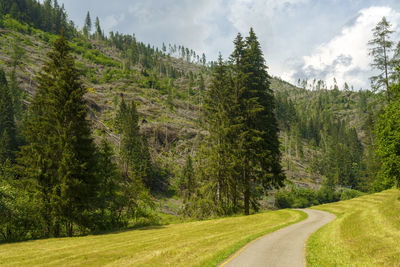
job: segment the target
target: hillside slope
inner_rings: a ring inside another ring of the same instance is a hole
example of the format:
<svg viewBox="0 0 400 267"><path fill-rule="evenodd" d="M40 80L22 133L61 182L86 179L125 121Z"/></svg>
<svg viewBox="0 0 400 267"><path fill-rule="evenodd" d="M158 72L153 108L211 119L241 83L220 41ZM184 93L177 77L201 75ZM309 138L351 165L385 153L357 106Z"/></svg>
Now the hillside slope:
<svg viewBox="0 0 400 267"><path fill-rule="evenodd" d="M139 55L139 61L135 64L130 63L128 56L109 41L91 40L82 37L73 39L70 44L78 67L82 72L82 80L88 89L87 98L96 139L106 138L117 147L119 143L119 135L114 126L114 119L121 97L127 100L135 100L141 119L141 128L147 137L152 151L153 160L161 168L161 172L173 186L181 171L181 167L187 154L193 152L206 133L200 125L203 94L210 80L212 68L180 58L175 58L149 46L142 45L143 54ZM294 86L277 78L271 78L271 86L277 96L277 106L278 119L282 129L281 138L283 161L287 177L297 185L318 188L326 176L316 166L320 164L314 160L323 156L323 147L307 136L295 137L293 132L287 124L293 120L299 121L303 118L307 118L318 112L322 104L327 112L332 115L331 120L344 120L349 125L355 127L363 144L366 136L363 126L366 118L365 111L359 106L367 103L360 92L323 90L308 90ZM40 70L54 41L57 36L29 27L8 17L5 29L0 29L0 63L7 73L11 72L15 51L19 46L24 51L16 69L18 85L24 93L24 103L28 104L35 92L36 85L35 76ZM296 118L288 118L291 108L296 113ZM145 60L149 55L153 63L149 65ZM330 97L334 97L335 102L331 103Z"/></svg>

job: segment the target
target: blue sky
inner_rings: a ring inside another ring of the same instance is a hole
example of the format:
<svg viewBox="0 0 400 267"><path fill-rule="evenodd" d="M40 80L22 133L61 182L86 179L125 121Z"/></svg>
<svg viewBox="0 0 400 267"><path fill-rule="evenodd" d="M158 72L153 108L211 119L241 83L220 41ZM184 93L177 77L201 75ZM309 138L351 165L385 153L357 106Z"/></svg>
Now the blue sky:
<svg viewBox="0 0 400 267"><path fill-rule="evenodd" d="M372 36L371 30L384 15L393 25L393 30L400 32L400 1L392 0L269 0L118 0L111 1L98 0L58 0L63 3L71 19L81 28L87 11L91 13L93 22L97 15L106 33L112 30L136 35L137 39L160 47L162 43L180 44L193 49L200 54L204 52L209 59L215 60L219 52L227 59L233 48L232 41L238 32L246 35L250 27L254 28L262 46L270 74L294 83L299 79L322 79L332 86L334 76L340 87L346 82L353 85L355 89L369 88L370 84L368 78L371 74L367 43ZM400 35L394 34L392 40L399 41Z"/></svg>

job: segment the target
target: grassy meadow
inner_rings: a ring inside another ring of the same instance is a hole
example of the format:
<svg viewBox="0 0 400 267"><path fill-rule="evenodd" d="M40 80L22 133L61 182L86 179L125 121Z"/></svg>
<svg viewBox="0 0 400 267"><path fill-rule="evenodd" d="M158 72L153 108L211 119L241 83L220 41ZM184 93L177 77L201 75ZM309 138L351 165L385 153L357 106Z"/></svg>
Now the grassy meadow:
<svg viewBox="0 0 400 267"><path fill-rule="evenodd" d="M308 266L400 266L400 191L395 189L336 203L326 204L314 207L316 209L327 211L336 214L338 218L311 235L307 243L307 260Z"/></svg>
<svg viewBox="0 0 400 267"><path fill-rule="evenodd" d="M300 211L292 210L279 210L247 216L225 218L219 219L145 228L109 234L67 238L55 238L0 245L0 266L145 266L215 266L225 259L242 246L255 238L306 218L306 214Z"/></svg>

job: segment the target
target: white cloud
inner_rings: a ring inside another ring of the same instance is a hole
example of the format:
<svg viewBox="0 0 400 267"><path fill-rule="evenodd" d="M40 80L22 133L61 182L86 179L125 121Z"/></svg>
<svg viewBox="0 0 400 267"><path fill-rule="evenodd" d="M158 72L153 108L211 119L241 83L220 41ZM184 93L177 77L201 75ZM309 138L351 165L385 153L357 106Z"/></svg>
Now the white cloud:
<svg viewBox="0 0 400 267"><path fill-rule="evenodd" d="M284 12L288 17L293 11L294 7L298 4L303 4L308 2L308 0L235 0L229 2L230 4L228 8L229 12L228 17L229 20L236 29L238 31L242 33L247 33L250 27L253 27L260 37L265 40L268 39L269 44L273 41L277 28L277 24L276 20L280 18Z"/></svg>
<svg viewBox="0 0 400 267"><path fill-rule="evenodd" d="M212 50L211 44L206 41L209 39L215 40L214 36L218 36L218 25L214 22L215 18L223 17L223 11L222 0L207 0L191 1L187 0L181 1L176 0L166 1L149 0L147 1L137 1L129 5L128 9L129 15L134 22L132 24L136 25L132 29L140 40L146 40L151 42L156 45L160 45L162 42L182 44L201 53Z"/></svg>
<svg viewBox="0 0 400 267"><path fill-rule="evenodd" d="M296 38L295 33L293 29L298 27L288 25L287 19L295 17L295 13L298 8L306 6L310 0L229 0L227 17L236 30L246 36L250 27L253 27L258 37L264 53L267 63L270 68L270 73L281 76L288 68L282 63L286 60L284 58L295 54L292 40ZM231 43L233 39L226 41Z"/></svg>
<svg viewBox="0 0 400 267"><path fill-rule="evenodd" d="M340 87L345 82L353 85L357 89L361 87L365 88L369 87L368 77L371 76L370 56L368 55L369 49L367 43L372 37L372 30L384 15L391 22L394 30L400 23L400 13L389 7L377 7L375 6L363 9L359 12L358 16L352 25L345 26L342 30L340 34L329 41L318 46L311 55L303 57L304 63L300 70L290 70L282 76L289 78L293 81L297 78L311 78L321 79L327 81L328 85L332 85L334 76L337 80ZM299 77L300 73L308 77Z"/></svg>
<svg viewBox="0 0 400 267"><path fill-rule="evenodd" d="M106 16L102 23L104 25L102 26L105 33L107 34L112 30L117 27L120 23L124 21L125 17L125 15L123 14L119 16L114 15L110 15Z"/></svg>

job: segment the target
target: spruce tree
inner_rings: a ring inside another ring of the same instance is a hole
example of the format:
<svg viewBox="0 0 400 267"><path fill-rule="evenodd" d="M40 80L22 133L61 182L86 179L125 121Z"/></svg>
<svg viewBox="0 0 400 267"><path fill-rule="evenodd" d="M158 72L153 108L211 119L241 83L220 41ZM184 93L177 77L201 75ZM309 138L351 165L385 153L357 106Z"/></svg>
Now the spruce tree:
<svg viewBox="0 0 400 267"><path fill-rule="evenodd" d="M238 109L236 115L235 121L237 133L237 150L238 156L241 160L240 165L240 170L241 182L243 187L244 209L244 214L249 214L251 203L256 210L258 193L256 190L257 185L262 185L266 188L277 186L281 186L285 178L280 163L281 153L280 155L278 133L279 131L274 111L275 106L273 94L269 86L269 77L261 49L258 41L253 29L250 29L249 35L244 42L239 34L235 42L235 50L231 57L236 65L234 68L236 99Z"/></svg>
<svg viewBox="0 0 400 267"><path fill-rule="evenodd" d="M245 41L239 33L234 41L235 49L231 55L229 65L225 65L220 57L215 67L212 81L205 100L204 116L205 124L209 133L208 143L209 149L205 151L207 163L202 165L205 169L200 171L205 187L215 193L212 197L219 213L226 213L235 212L242 206L245 214L250 214L250 204L256 211L258 207L257 200L262 193L260 188L264 187L265 189L282 186L285 177L280 162L281 157L278 136L279 129L275 115L275 102L273 94L269 86L269 78L260 45L252 28ZM243 206L239 205L239 200L243 200Z"/></svg>
<svg viewBox="0 0 400 267"><path fill-rule="evenodd" d="M181 193L184 198L189 200L192 196L195 190L195 181L193 163L192 159L190 155L188 155L186 159L185 165L182 171L180 185L180 189Z"/></svg>
<svg viewBox="0 0 400 267"><path fill-rule="evenodd" d="M88 37L89 39L92 29L92 23L89 11L88 11L86 16L84 25L83 30L83 32L87 39Z"/></svg>
<svg viewBox="0 0 400 267"><path fill-rule="evenodd" d="M100 208L100 222L97 222L97 227L102 230L109 229L117 225L119 216L117 215L122 211L123 205L122 207L123 202L120 194L121 188L121 175L116 164L113 160L114 155L112 147L106 140L102 140L99 151L97 160L98 164L98 176L100 185L97 198L99 202L97 206Z"/></svg>
<svg viewBox="0 0 400 267"><path fill-rule="evenodd" d="M152 168L151 159L146 138L140 132L139 119L136 108L136 105L133 101L126 106L124 101L121 101L120 109L117 115L120 121L121 133L122 137L121 138L120 153L123 176L126 177L134 176L142 182L149 188L153 187L152 174Z"/></svg>
<svg viewBox="0 0 400 267"><path fill-rule="evenodd" d="M14 156L13 152L15 152L17 146L16 137L16 130L14 114L14 110L12 98L4 71L0 68L0 165L3 165L7 159L13 162Z"/></svg>
<svg viewBox="0 0 400 267"><path fill-rule="evenodd" d="M96 39L99 40L103 39L103 34L100 26L100 22L98 17L96 17L95 26L96 29L94 30L96 30L95 35L96 35Z"/></svg>
<svg viewBox="0 0 400 267"><path fill-rule="evenodd" d="M90 227L89 214L94 208L98 185L95 174L96 169L95 152L95 147L91 134L90 125L86 118L87 114L86 102L83 97L86 91L79 79L79 71L75 68L73 58L70 53L66 38L62 35L55 43L53 49L48 55L50 59L43 67L37 78L38 82L38 90L29 109L29 118L26 123L25 135L29 144L23 147L19 157L20 163L26 168L26 175L36 181L42 204L40 208L41 214L45 227L44 231L47 236L51 234L59 236L61 224L66 227L65 231L70 237L73 233L74 225L85 227Z"/></svg>
<svg viewBox="0 0 400 267"><path fill-rule="evenodd" d="M209 151L207 151L207 171L212 173L210 184L214 185L215 197L215 202L221 212L226 214L236 210L238 192L238 182L233 167L235 164L237 157L235 149L235 139L236 129L234 123L235 111L234 92L229 73L229 69L223 61L220 55L214 71L210 87L206 95L204 111L204 116L206 127L210 134L208 140Z"/></svg>

